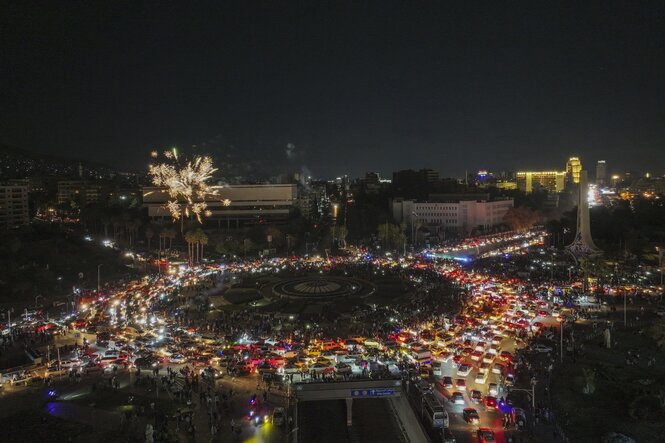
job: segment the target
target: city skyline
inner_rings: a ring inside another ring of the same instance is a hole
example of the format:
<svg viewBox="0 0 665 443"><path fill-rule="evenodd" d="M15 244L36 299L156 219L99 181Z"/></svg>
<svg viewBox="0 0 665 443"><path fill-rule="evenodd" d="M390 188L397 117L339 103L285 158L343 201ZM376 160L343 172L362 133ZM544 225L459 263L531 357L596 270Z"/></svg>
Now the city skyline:
<svg viewBox="0 0 665 443"><path fill-rule="evenodd" d="M303 9L294 4L270 5L255 3L158 7L136 4L81 7L67 4L37 7L22 3L9 5L4 16L0 79L5 103L0 121L0 143L41 152L99 161L121 169L143 170L147 152L175 145L244 156L256 164L311 171L313 177L360 176L367 170L387 171L428 167L450 177L487 166L495 170L546 169L573 155L590 165L600 159L628 170L648 171L665 164L664 89L663 16L655 7L646 15L642 5L617 4L603 7L590 3L568 7L534 5L513 10L497 5L415 7L398 3L316 5Z"/></svg>

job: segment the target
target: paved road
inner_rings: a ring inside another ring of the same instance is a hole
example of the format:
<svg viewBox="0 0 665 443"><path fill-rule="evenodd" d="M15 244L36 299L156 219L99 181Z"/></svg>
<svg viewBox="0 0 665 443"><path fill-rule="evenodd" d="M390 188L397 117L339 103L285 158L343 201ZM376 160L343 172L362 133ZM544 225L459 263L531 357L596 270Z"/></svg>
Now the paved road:
<svg viewBox="0 0 665 443"><path fill-rule="evenodd" d="M479 427L488 427L493 430L498 442L506 442L508 437L512 437L515 442L519 436L520 441L527 438L525 434L513 429L504 430L502 426L502 413L494 410L487 410L484 405L471 402L469 398L470 391L475 389L480 391L484 396L488 394L488 387L490 383L498 383L500 391L497 398L507 395L507 391L500 384L500 375L490 372L486 382L482 384L474 382L479 369L475 365L467 377L457 376L457 371L450 362L442 364L442 377L435 377L436 380L449 375L454 381L459 378L466 379L466 391L461 391L464 395L465 405L456 405L447 400L456 388L441 391L437 389L435 384L435 393L448 412L450 421L449 426L457 441L461 443L478 441L476 434ZM465 422L462 417L462 410L467 407L471 407L477 410L481 420L479 425L472 425ZM514 353L519 346L517 340L513 338L505 338L501 344L501 349ZM547 326L553 326L557 324L556 320L552 317L535 317L532 322L540 322ZM530 402L530 395L526 393L526 395Z"/></svg>

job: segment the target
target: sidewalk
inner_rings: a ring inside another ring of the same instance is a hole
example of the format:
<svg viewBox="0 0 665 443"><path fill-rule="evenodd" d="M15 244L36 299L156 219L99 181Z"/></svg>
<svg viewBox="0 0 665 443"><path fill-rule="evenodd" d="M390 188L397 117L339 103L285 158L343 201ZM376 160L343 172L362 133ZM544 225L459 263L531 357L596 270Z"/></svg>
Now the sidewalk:
<svg viewBox="0 0 665 443"><path fill-rule="evenodd" d="M121 425L121 417L119 413L94 408L80 405L71 402L57 401L46 403L46 410L50 415L70 421L86 424L98 429L100 428L105 431L112 431L118 429Z"/></svg>
<svg viewBox="0 0 665 443"><path fill-rule="evenodd" d="M395 413L397 419L407 438L410 443L427 443L429 440L424 432L420 423L404 394L399 397L393 397L389 399L389 401Z"/></svg>

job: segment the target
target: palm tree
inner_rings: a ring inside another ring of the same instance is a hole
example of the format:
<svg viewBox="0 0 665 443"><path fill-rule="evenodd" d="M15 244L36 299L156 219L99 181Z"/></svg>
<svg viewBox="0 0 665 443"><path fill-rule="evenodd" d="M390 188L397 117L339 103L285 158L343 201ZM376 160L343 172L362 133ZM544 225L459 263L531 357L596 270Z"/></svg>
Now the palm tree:
<svg viewBox="0 0 665 443"><path fill-rule="evenodd" d="M176 229L170 228L166 230L166 236L169 240L169 249L173 248L172 247L172 240L176 238L177 236L177 231L175 230Z"/></svg>
<svg viewBox="0 0 665 443"><path fill-rule="evenodd" d="M117 242L118 231L122 225L122 223L120 219L116 216L114 216L112 220L113 230L113 236L114 242Z"/></svg>
<svg viewBox="0 0 665 443"><path fill-rule="evenodd" d="M187 231L184 236L185 241L187 242L188 248L189 265L192 266L193 262L193 247L197 240L197 236L195 231Z"/></svg>
<svg viewBox="0 0 665 443"><path fill-rule="evenodd" d="M161 253L161 251L166 248L162 246L165 240L166 236L166 228L164 228L160 230L159 235L159 250Z"/></svg>
<svg viewBox="0 0 665 443"><path fill-rule="evenodd" d="M108 211L103 211L101 217L101 223L103 224L104 228L104 238L108 240L108 228L112 223L112 219Z"/></svg>
<svg viewBox="0 0 665 443"><path fill-rule="evenodd" d="M200 250L199 261L202 261L203 257L203 252L204 246L208 244L209 239L207 235L202 229L198 229L197 232L197 240L199 245L200 243Z"/></svg>
<svg viewBox="0 0 665 443"><path fill-rule="evenodd" d="M151 247L151 241L154 236L155 233L152 226L148 225L145 230L144 233L148 243L148 251L150 251Z"/></svg>

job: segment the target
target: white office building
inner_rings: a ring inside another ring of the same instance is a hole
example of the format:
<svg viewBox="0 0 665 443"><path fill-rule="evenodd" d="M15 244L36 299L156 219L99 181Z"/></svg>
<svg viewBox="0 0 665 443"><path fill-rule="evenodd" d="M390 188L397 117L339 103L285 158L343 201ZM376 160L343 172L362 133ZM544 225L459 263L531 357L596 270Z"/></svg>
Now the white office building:
<svg viewBox="0 0 665 443"><path fill-rule="evenodd" d="M393 217L397 223L405 222L409 226L416 224L445 229L454 229L466 231L480 226L485 229L501 224L505 215L514 204L513 199L497 200L492 201L475 199L466 200L462 197L456 201L423 201L396 199L392 202Z"/></svg>

